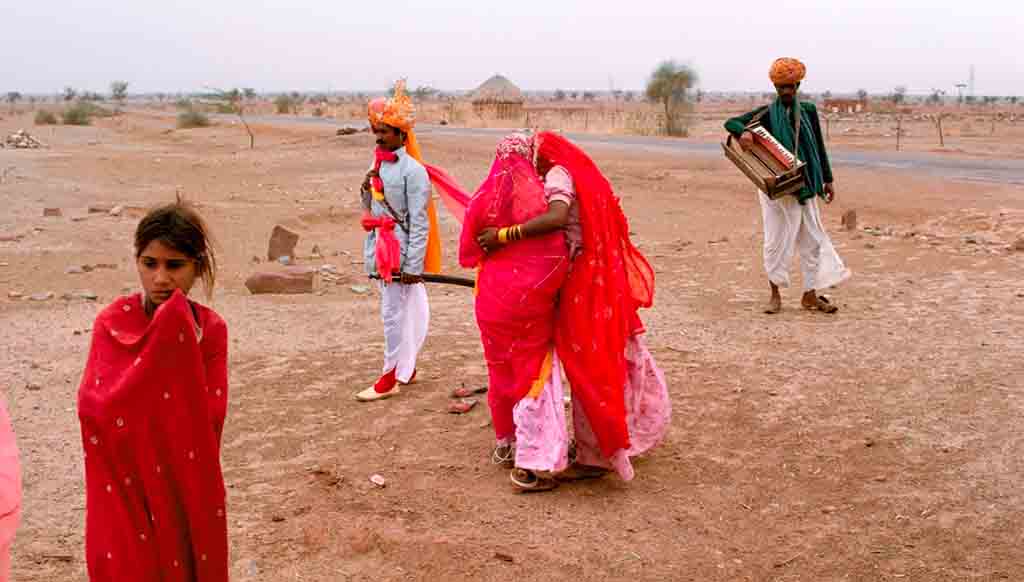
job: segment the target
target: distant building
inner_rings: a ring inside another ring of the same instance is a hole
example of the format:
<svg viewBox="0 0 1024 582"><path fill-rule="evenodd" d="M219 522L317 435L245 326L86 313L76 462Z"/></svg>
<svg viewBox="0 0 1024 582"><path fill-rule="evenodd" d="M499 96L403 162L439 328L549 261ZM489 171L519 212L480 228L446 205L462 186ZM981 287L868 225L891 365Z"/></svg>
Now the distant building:
<svg viewBox="0 0 1024 582"><path fill-rule="evenodd" d="M507 78L501 75L495 75L478 87L471 95L471 99L475 113L482 116L486 115L502 120L509 120L518 119L523 116L525 99L521 90Z"/></svg>
<svg viewBox="0 0 1024 582"><path fill-rule="evenodd" d="M831 113L858 113L867 109L866 99L853 99L829 98L824 100L823 107L826 112Z"/></svg>

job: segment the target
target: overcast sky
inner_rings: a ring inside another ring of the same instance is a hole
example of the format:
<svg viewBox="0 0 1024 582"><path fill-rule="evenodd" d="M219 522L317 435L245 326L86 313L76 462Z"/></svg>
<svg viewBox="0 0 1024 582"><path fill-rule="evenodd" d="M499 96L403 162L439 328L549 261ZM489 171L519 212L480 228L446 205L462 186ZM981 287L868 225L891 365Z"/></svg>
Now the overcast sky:
<svg viewBox="0 0 1024 582"><path fill-rule="evenodd" d="M1021 43L1024 6L1020 0L874 0L819 2L785 0L688 2L551 0L494 1L316 0L267 2L260 0L105 1L3 0L0 63L0 91L53 93L65 86L106 92L112 79L128 80L131 92L200 90L205 86L243 86L265 91L381 90L397 77L407 77L411 86L428 85L447 90L471 89L494 73L503 73L524 89L640 89L659 60L673 58L694 65L705 90L770 90L766 69L775 56L796 56L808 64L807 91L887 92L902 84L912 93L926 93L936 87L955 95L955 83L968 82L970 66L975 65L975 94L1024 95L1024 54Z"/></svg>

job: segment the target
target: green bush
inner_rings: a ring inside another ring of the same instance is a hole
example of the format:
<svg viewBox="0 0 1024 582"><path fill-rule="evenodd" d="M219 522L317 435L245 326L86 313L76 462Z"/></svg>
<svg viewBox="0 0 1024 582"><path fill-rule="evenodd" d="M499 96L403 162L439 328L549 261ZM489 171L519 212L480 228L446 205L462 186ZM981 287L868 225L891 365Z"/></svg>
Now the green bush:
<svg viewBox="0 0 1024 582"><path fill-rule="evenodd" d="M184 129L208 127L211 124L209 118L203 113L198 111L190 110L188 111L184 111L177 116L177 127L180 129Z"/></svg>
<svg viewBox="0 0 1024 582"><path fill-rule="evenodd" d="M90 109L86 103L78 103L66 109L62 114L63 125L85 126L91 124L92 116Z"/></svg>
<svg viewBox="0 0 1024 582"><path fill-rule="evenodd" d="M222 114L237 114L238 110L236 106L232 103L218 103L216 106L217 113Z"/></svg>
<svg viewBox="0 0 1024 582"><path fill-rule="evenodd" d="M54 125L58 123L57 118L55 114L49 111L43 110L38 110L35 116L35 125Z"/></svg>

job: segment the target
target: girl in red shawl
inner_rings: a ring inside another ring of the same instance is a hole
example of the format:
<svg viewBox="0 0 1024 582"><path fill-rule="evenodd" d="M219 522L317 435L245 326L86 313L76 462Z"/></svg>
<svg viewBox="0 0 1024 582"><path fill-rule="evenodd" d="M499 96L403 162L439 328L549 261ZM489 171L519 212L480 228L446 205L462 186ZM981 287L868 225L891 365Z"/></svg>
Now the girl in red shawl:
<svg viewBox="0 0 1024 582"><path fill-rule="evenodd" d="M86 484L86 557L91 582L227 582L228 576L225 491L220 462L220 446L227 405L227 326L215 311L186 298L197 280L202 280L209 296L214 286L216 265L206 225L194 209L180 200L152 211L141 220L135 234L136 263L144 293L119 298L101 312L94 323L92 345L79 392L78 406L85 454Z"/></svg>
<svg viewBox="0 0 1024 582"><path fill-rule="evenodd" d="M634 476L629 458L649 450L662 439L669 423L670 405L663 376L643 343L637 308L650 306L653 298L653 270L629 240L627 222L609 183L586 154L559 135L543 132L532 138L516 134L502 141L490 176L475 194L466 211L460 255L463 266L480 266L476 311L490 374L489 402L498 442L492 460L514 465L510 480L524 492L552 489L562 480L598 477L613 468L626 480ZM572 384L574 434L577 446L576 464L568 468L569 437L564 416L562 370Z"/></svg>

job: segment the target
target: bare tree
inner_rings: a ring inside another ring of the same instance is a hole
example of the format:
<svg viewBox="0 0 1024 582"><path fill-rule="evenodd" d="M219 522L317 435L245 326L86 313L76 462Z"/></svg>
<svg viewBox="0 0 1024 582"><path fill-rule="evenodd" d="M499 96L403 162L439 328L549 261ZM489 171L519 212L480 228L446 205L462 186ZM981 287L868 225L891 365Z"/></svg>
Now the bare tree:
<svg viewBox="0 0 1024 582"><path fill-rule="evenodd" d="M679 123L683 114L691 108L689 101L689 91L697 81L697 73L690 66L671 60L667 60L658 65L647 84L646 93L648 99L663 104L666 121L666 134L671 135L686 135L688 130Z"/></svg>
<svg viewBox="0 0 1024 582"><path fill-rule="evenodd" d="M14 113L14 108L15 104L23 98L22 93L15 91L11 91L6 94L5 99L9 104L10 106L11 113Z"/></svg>
<svg viewBox="0 0 1024 582"><path fill-rule="evenodd" d="M77 97L78 93L73 87L68 86L63 89L62 97L65 102L69 102L73 100Z"/></svg>
<svg viewBox="0 0 1024 582"><path fill-rule="evenodd" d="M245 112L244 91L236 88L229 91L214 88L212 90L216 99L222 103L220 104L226 105L232 109L233 113L237 116L244 127L249 137L250 149L254 149L255 143L255 138L253 133L244 116Z"/></svg>
<svg viewBox="0 0 1024 582"><path fill-rule="evenodd" d="M859 101L866 102L867 100L869 95L867 91L864 89L859 89L857 92L857 97Z"/></svg>
<svg viewBox="0 0 1024 582"><path fill-rule="evenodd" d="M119 81L113 81L110 85L112 99L118 103L118 109L122 108L127 95L127 91L129 86L129 82L117 80Z"/></svg>

